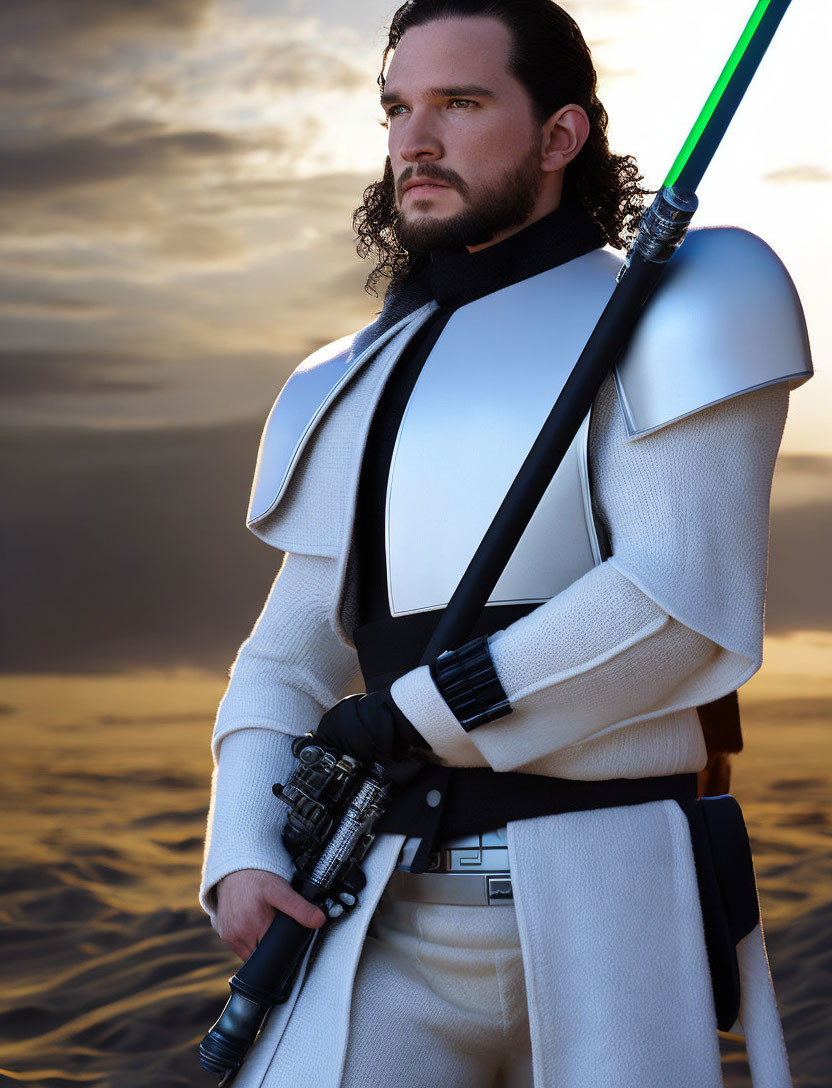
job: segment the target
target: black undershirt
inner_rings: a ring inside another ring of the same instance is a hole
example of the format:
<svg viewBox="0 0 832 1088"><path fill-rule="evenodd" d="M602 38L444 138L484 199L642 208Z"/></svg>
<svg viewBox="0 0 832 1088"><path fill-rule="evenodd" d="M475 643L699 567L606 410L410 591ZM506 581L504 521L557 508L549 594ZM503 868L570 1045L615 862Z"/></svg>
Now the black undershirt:
<svg viewBox="0 0 832 1088"><path fill-rule="evenodd" d="M359 587L359 620L354 636L367 691L383 688L418 664L440 612L391 617L386 572L385 509L390 464L401 420L419 374L448 320L459 307L500 289L576 258L602 245L601 233L589 215L578 207L564 206L504 241L473 254L463 250L434 252L427 275L430 293L440 306L409 342L388 379L374 413L365 449L358 493L356 529ZM536 608L536 604L488 606L469 637L496 632Z"/></svg>
<svg viewBox="0 0 832 1088"><path fill-rule="evenodd" d="M422 327L407 346L380 398L368 437L360 481L356 523L356 539L359 579L359 624L353 633L367 692L389 688L394 681L418 664L441 613L437 610L394 617L390 613L386 564L385 516L386 494L391 458L402 416L422 368L455 308L444 304ZM493 634L532 610L536 604L487 606L469 637Z"/></svg>
<svg viewBox="0 0 832 1088"><path fill-rule="evenodd" d="M577 207L565 206L498 244L472 254L464 250L433 253L427 274L431 294L440 306L408 344L388 380L377 405L366 444L359 486L355 538L357 553L359 622L353 634L367 691L380 690L417 665L441 612L437 611L394 617L390 614L386 569L385 508L390 463L401 419L420 372L449 319L458 308L488 294L576 258L604 244L599 231L589 215ZM562 811L564 783L544 776L431 766L424 767L406 787L397 787L380 829L423 837L422 864L431 843L504 825L508 821ZM470 636L493 634L531 611L536 605L487 606ZM440 804L432 807L425 802L428 794L441 797Z"/></svg>

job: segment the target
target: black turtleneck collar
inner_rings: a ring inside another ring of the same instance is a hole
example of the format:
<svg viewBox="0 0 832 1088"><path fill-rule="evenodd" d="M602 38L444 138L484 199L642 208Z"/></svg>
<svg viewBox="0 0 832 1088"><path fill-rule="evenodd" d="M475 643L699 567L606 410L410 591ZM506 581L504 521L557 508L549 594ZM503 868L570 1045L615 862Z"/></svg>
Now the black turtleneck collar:
<svg viewBox="0 0 832 1088"><path fill-rule="evenodd" d="M456 308L505 287L567 262L603 245L604 240L598 227L588 213L573 204L559 208L502 241L473 253L464 250L437 250L432 253L429 273L431 292L436 301Z"/></svg>

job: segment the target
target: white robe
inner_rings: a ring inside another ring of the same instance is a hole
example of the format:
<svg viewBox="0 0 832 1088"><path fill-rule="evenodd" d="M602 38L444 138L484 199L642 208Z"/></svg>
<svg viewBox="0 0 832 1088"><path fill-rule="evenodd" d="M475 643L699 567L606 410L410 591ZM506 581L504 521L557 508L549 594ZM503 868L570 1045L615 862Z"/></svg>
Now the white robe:
<svg viewBox="0 0 832 1088"><path fill-rule="evenodd" d="M493 661L515 712L468 735L451 716L425 669L416 669L393 685L394 698L445 763L588 779L672 774L701 769L706 756L695 708L741 686L761 665L770 482L789 398L785 384L760 389L707 409L637 441L628 441L612 381L596 397L589 445L596 499L610 530L613 555L563 592L491 639ZM509 849L529 1002L536 1088L714 1086L721 1083L714 1013L687 821L674 801L554 816L509 824ZM263 534L288 555L258 624L238 655L213 738L218 763L201 900L210 914L217 881L238 868L261 868L289 876L290 864L277 838L281 814L269 787L290 772L289 737L312 730L357 672L357 658L350 642L356 584L350 558L354 502L364 441L383 382L418 322L418 315L376 355L330 408L306 449L286 495ZM402 838L384 835L375 843L365 863L369 883L355 914L328 928L301 992L273 1013L237 1081L241 1088L297 1084L299 1076L320 1088L338 1088L347 1040L352 982L369 919L397 858ZM755 1088L785 1088L791 1081L759 929L741 943L742 1008Z"/></svg>

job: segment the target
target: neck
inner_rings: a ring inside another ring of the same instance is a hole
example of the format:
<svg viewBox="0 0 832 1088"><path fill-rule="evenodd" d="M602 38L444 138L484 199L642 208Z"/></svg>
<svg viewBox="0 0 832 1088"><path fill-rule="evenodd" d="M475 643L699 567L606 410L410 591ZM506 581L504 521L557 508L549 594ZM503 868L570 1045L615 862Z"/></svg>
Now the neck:
<svg viewBox="0 0 832 1088"><path fill-rule="evenodd" d="M442 305L459 306L572 259L604 244L601 234L590 215L579 207L563 204L554 211L480 252L473 253L464 249L433 251L428 269L428 282L434 299Z"/></svg>

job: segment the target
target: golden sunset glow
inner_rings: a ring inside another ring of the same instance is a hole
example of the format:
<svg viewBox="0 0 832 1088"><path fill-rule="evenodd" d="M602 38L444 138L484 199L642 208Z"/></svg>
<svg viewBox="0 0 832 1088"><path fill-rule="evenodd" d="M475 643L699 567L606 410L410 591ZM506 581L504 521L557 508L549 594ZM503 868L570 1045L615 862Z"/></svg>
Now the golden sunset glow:
<svg viewBox="0 0 832 1088"><path fill-rule="evenodd" d="M375 82L393 5L367 0L12 0L0 6L0 458L4 483L0 808L6 857L0 911L16 935L7 942L10 970L0 1011L10 1025L0 1046L0 1082L157 1086L200 1083L193 1043L211 1024L234 963L195 904L209 784L211 723L229 666L258 613L281 557L245 532L244 517L260 430L277 392L305 354L371 321L382 304L362 291L368 270L355 254L351 217L365 186L381 174L386 144ZM796 1074L819 1086L832 1061L821 1013L829 911L830 741L832 626L832 384L827 225L832 198L832 152L828 116L832 4L795 0L701 186L695 226L735 224L763 236L789 268L804 305L816 368L814 380L794 393L774 485L765 664L741 694L747 750L735 760L734 785L751 831L773 966ZM575 0L567 4L594 51L613 150L636 155L649 188L659 186L750 13L753 0ZM750 1084L737 1047L724 1056L727 1088Z"/></svg>

